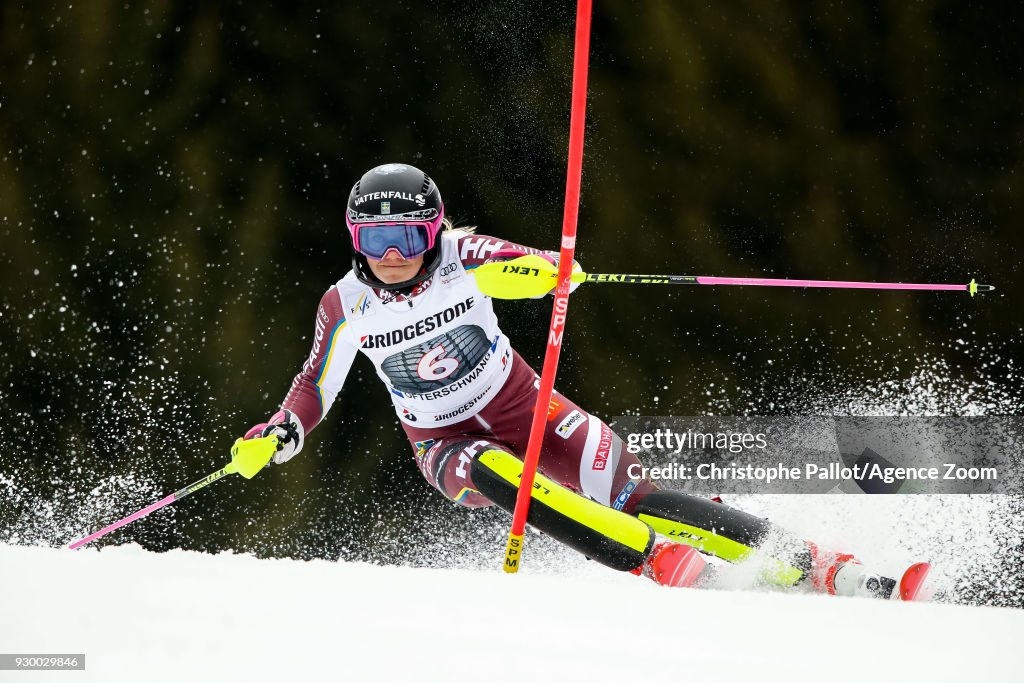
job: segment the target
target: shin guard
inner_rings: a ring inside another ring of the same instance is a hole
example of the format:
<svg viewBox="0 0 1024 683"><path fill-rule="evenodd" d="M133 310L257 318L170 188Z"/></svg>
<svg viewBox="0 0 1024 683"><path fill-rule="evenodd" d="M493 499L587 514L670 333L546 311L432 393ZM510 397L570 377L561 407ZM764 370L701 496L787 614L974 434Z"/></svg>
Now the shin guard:
<svg viewBox="0 0 1024 683"><path fill-rule="evenodd" d="M622 571L631 571L641 566L654 545L655 535L650 526L634 517L586 498L536 473L527 522L535 528L608 567ZM514 510L518 487L523 472L523 463L511 453L497 449L488 449L477 455L472 464L472 479L479 492L510 513Z"/></svg>
<svg viewBox="0 0 1024 683"><path fill-rule="evenodd" d="M658 533L678 542L687 544L700 551L734 563L748 559L768 536L783 534L766 520L709 499L668 490L658 490L644 497L635 508L635 514ZM763 580L771 584L787 586L796 584L804 579L810 566L809 554L805 550L789 561L769 558L762 574Z"/></svg>

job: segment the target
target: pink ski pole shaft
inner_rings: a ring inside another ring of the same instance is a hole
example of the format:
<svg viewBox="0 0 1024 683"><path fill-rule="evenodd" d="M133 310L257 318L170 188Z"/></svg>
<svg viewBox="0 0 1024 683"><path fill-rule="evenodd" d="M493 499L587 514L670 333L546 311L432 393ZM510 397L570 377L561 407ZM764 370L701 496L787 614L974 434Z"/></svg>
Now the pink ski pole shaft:
<svg viewBox="0 0 1024 683"><path fill-rule="evenodd" d="M805 288L904 290L947 291L966 291L973 295L978 292L994 291L995 287L991 285L979 284L973 280L967 284L946 284L908 283L788 279L674 275L604 274L596 274L592 273L585 276L585 282L658 284L757 286Z"/></svg>
<svg viewBox="0 0 1024 683"><path fill-rule="evenodd" d="M228 474L235 472L233 465L229 464L223 468L192 484L104 528L70 544L69 548L75 550L101 537L151 513L219 480Z"/></svg>

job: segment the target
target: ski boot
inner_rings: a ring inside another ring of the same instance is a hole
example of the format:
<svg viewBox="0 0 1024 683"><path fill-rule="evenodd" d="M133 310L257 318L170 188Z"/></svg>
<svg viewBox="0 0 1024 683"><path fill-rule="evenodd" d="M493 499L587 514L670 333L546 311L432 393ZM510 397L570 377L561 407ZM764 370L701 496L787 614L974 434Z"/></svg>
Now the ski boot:
<svg viewBox="0 0 1024 683"><path fill-rule="evenodd" d="M653 548L641 567L633 570L634 574L646 576L660 585L675 587L689 587L694 585L705 571L707 563L697 550L690 546L668 541L660 541Z"/></svg>

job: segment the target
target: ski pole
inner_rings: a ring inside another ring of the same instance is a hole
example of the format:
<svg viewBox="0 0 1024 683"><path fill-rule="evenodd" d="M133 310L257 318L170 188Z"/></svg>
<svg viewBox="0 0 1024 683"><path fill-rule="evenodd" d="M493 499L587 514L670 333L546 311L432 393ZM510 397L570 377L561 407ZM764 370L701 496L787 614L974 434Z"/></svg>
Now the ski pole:
<svg viewBox="0 0 1024 683"><path fill-rule="evenodd" d="M246 478L251 478L267 465L278 447L279 438L275 435L247 440L237 439L231 450L232 460L226 466L166 497L104 528L70 544L69 549L75 550L113 531L199 490L221 479L228 474L237 473Z"/></svg>
<svg viewBox="0 0 1024 683"><path fill-rule="evenodd" d="M995 286L976 283L973 279L967 284L935 284L759 278L676 275L603 274L576 272L572 274L572 282L696 285L723 285L847 289L951 291L968 291L972 297L977 293L994 291ZM554 288L558 273L555 267L543 258L533 254L506 261L481 265L472 271L482 292L495 298L516 299L542 296Z"/></svg>
<svg viewBox="0 0 1024 683"><path fill-rule="evenodd" d="M576 19L568 159L559 270L551 269L554 276L551 285L557 284L549 330L548 339L535 407L505 555L504 570L508 573L516 573L520 566L525 529L544 432L548 407L554 384L567 312L577 228L583 156L590 27L592 0L578 0Z"/></svg>

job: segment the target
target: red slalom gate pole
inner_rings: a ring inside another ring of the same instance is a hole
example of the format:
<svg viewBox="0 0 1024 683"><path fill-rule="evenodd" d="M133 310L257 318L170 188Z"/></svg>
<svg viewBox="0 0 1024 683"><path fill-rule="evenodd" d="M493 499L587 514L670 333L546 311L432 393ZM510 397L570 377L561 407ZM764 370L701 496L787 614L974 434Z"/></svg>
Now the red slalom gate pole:
<svg viewBox="0 0 1024 683"><path fill-rule="evenodd" d="M577 228L583 155L590 29L592 0L578 0L576 22L568 163L559 267L547 345L533 418L504 561L504 572L516 573L520 565L526 521L547 418L548 407L553 389L567 314Z"/></svg>

